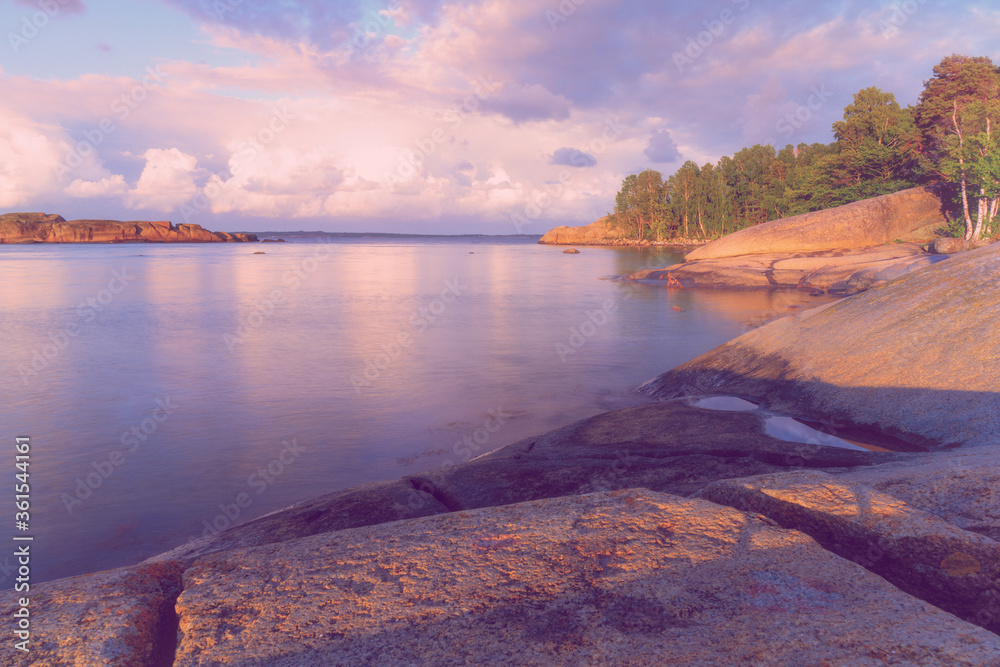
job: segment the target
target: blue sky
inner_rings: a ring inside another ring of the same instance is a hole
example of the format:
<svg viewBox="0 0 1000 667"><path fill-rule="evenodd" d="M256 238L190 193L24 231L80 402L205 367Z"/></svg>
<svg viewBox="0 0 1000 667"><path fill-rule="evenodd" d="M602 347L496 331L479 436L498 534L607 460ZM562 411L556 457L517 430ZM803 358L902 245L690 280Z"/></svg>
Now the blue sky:
<svg viewBox="0 0 1000 667"><path fill-rule="evenodd" d="M69 218L166 219L224 230L305 229L471 233L540 233L557 224L585 224L608 212L623 177L651 166L669 175L687 159L705 164L748 145L832 141L831 126L857 91L872 84L894 93L903 105L915 102L934 65L952 52L997 57L1000 11L983 2L780 2L776 0L724 0L696 3L607 0L523 0L453 3L436 0L401 0L352 2L229 0L6 0L0 3L0 211L51 211Z"/></svg>

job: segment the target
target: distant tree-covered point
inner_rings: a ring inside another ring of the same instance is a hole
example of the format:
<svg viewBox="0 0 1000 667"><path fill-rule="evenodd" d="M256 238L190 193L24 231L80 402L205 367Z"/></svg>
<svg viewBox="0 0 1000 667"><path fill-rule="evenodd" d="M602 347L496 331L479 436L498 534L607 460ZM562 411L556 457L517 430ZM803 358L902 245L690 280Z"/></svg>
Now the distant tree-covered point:
<svg viewBox="0 0 1000 667"><path fill-rule="evenodd" d="M758 144L702 166L688 160L668 179L652 168L625 178L607 224L629 239L648 240L682 237L716 238L750 226L785 217L838 206L924 184L945 184L957 219L951 232L972 240L997 233L994 224L1000 199L1000 129L994 121L1000 121L1000 70L989 58L951 55L936 66L916 105L902 109L893 95L873 86L859 91L833 127L834 142L792 145L780 149Z"/></svg>

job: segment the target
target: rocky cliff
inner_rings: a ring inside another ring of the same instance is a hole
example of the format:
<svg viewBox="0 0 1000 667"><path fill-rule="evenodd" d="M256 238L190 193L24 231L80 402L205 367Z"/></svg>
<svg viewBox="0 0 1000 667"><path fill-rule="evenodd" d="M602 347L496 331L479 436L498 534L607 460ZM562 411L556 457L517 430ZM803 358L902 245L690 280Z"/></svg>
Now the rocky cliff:
<svg viewBox="0 0 1000 667"><path fill-rule="evenodd" d="M10 213L0 215L0 243L14 244L19 243L75 243L174 242L256 242L257 238L255 234L212 232L196 224L173 224L167 221L132 221L126 222L110 220L79 220L67 221L59 215L39 213Z"/></svg>
<svg viewBox="0 0 1000 667"><path fill-rule="evenodd" d="M579 227L559 226L546 233L538 242L539 244L562 245L613 245L622 243L620 235L607 227L607 218L605 217L588 225Z"/></svg>

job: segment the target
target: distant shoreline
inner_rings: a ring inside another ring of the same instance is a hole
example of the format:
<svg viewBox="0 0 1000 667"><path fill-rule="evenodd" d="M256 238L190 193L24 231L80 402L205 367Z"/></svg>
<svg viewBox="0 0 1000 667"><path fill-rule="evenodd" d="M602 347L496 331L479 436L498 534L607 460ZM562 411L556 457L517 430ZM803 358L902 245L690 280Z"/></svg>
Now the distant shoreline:
<svg viewBox="0 0 1000 667"><path fill-rule="evenodd" d="M479 234L428 234L373 232L334 232L312 231L263 231L254 233L260 238L280 237L285 238L491 238L537 240L541 238L542 234L519 234L501 235Z"/></svg>

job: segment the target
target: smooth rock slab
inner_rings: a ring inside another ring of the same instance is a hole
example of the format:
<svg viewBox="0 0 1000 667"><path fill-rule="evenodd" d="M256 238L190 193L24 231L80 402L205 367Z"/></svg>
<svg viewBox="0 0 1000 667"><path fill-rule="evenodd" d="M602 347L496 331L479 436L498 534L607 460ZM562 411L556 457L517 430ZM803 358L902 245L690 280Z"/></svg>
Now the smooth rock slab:
<svg viewBox="0 0 1000 667"><path fill-rule="evenodd" d="M714 393L741 397L793 416L844 424L843 437L865 441L864 432L879 432L906 440L916 447L1000 445L1000 289L1000 246L995 245L963 253L852 297L769 323L674 369L646 384L643 389L658 398Z"/></svg>
<svg viewBox="0 0 1000 667"><path fill-rule="evenodd" d="M344 529L450 512L561 496L637 487L687 496L716 479L748 476L804 466L822 468L864 466L892 460L895 454L859 452L791 443L768 436L759 415L720 412L691 406L685 399L608 412L507 446L461 465L414 474L398 481L367 484L319 496L226 530L188 543L148 560L153 562L167 560L189 563L199 556L222 550L255 546Z"/></svg>
<svg viewBox="0 0 1000 667"><path fill-rule="evenodd" d="M905 594L859 566L827 552L805 534L775 527L753 516L706 502L637 489L542 501L400 522L203 557L185 575L185 589L177 603L182 635L176 665L687 665L1000 665L1000 638Z"/></svg>
<svg viewBox="0 0 1000 667"><path fill-rule="evenodd" d="M1000 455L991 448L951 450L918 455L864 469L856 469L838 474L838 478L855 483L861 483L905 501L910 506L930 513L965 530L980 533L1000 543Z"/></svg>
<svg viewBox="0 0 1000 667"><path fill-rule="evenodd" d="M863 249L785 254L756 254L688 261L663 268L642 270L625 276L627 280L650 282L663 281L674 287L694 288L743 289L785 289L820 290L842 295L851 295L946 259L947 255L929 255L914 244L892 244Z"/></svg>
<svg viewBox="0 0 1000 667"><path fill-rule="evenodd" d="M941 200L932 188L918 187L833 208L790 217L753 226L733 233L699 248L688 255L688 261L760 253L790 253L802 251L832 250L866 247L901 240L930 240L937 229L948 224Z"/></svg>
<svg viewBox="0 0 1000 667"><path fill-rule="evenodd" d="M176 642L176 621L173 604L181 589L182 567L177 563L156 563L118 569L32 585L28 592L31 627L30 653L14 650L14 615L18 598L26 594L5 590L0 596L0 628L5 644L0 652L0 665L60 667L165 667L171 665Z"/></svg>
<svg viewBox="0 0 1000 667"><path fill-rule="evenodd" d="M902 500L846 478L817 471L801 471L725 480L710 484L696 496L748 512L761 513L784 527L803 531L835 553L862 565L909 593L994 632L1000 632L1000 543L982 535L961 529L932 514L911 507Z"/></svg>

